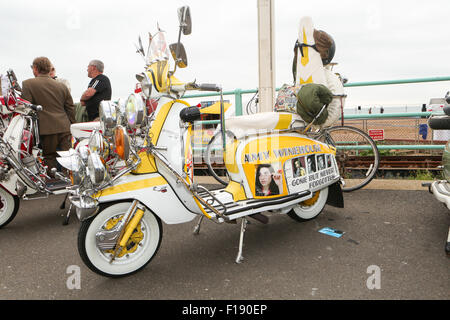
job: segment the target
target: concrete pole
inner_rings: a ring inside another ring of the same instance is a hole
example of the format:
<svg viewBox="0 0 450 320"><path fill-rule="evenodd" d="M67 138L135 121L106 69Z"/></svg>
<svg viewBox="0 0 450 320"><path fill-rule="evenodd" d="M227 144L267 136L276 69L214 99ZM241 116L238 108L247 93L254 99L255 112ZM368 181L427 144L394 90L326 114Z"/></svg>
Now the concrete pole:
<svg viewBox="0 0 450 320"><path fill-rule="evenodd" d="M259 112L267 112L272 111L275 101L275 62L274 29L275 25L274 20L274 0L257 0L258 12L258 40L259 74Z"/></svg>

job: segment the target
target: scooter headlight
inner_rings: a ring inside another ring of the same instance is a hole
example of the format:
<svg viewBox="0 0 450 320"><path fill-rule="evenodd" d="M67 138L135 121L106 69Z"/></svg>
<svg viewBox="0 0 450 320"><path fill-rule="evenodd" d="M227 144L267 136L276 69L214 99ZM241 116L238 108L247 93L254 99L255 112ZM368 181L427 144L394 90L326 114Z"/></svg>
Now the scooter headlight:
<svg viewBox="0 0 450 320"><path fill-rule="evenodd" d="M130 152L130 141L129 137L125 128L121 126L117 126L114 131L115 151L118 156L123 160L128 160Z"/></svg>
<svg viewBox="0 0 450 320"><path fill-rule="evenodd" d="M83 144L79 143L75 149L79 154L84 163L87 163L88 158L90 150L89 149L88 145Z"/></svg>
<svg viewBox="0 0 450 320"><path fill-rule="evenodd" d="M79 153L76 153L72 151L68 152L71 155L62 157L58 157L57 160L61 166L69 170L69 173L72 185L79 185L82 181L86 175L86 169L81 157Z"/></svg>
<svg viewBox="0 0 450 320"><path fill-rule="evenodd" d="M99 155L104 158L107 158L109 154L109 150L108 143L99 131L93 131L89 139L88 146L90 153L95 153Z"/></svg>
<svg viewBox="0 0 450 320"><path fill-rule="evenodd" d="M144 102L140 96L133 94L131 94L128 98L126 103L125 110L127 123L129 127L133 129L136 128L141 125L144 119L145 115L145 107Z"/></svg>
<svg viewBox="0 0 450 320"><path fill-rule="evenodd" d="M89 176L91 181L94 186L98 186L99 185L106 179L107 173L106 169L100 156L96 153L91 153L88 158L88 168Z"/></svg>
<svg viewBox="0 0 450 320"><path fill-rule="evenodd" d="M79 154L75 154L71 156L71 165L72 169L70 172L70 177L72 185L80 185L83 180L86 176L86 168Z"/></svg>
<svg viewBox="0 0 450 320"><path fill-rule="evenodd" d="M100 103L99 110L99 114L101 130L103 131L103 134L107 136L111 136L113 132L112 130L116 125L116 119L117 121L116 112L116 104L111 101L103 101Z"/></svg>

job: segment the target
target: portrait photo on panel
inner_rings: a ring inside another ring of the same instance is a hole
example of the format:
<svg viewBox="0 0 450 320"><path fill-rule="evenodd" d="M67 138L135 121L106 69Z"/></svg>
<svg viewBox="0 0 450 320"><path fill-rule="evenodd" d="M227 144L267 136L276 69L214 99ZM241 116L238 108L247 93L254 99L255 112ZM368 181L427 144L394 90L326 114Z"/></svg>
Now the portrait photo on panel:
<svg viewBox="0 0 450 320"><path fill-rule="evenodd" d="M295 178L300 177L306 175L305 158L303 157L299 157L291 160L292 161L293 177Z"/></svg>
<svg viewBox="0 0 450 320"><path fill-rule="evenodd" d="M255 190L255 196L271 196L281 194L283 190L282 170L278 168L274 169L273 164L259 164L256 169Z"/></svg>
<svg viewBox="0 0 450 320"><path fill-rule="evenodd" d="M316 159L314 153L313 155L309 155L307 158L308 173L311 173L316 172Z"/></svg>

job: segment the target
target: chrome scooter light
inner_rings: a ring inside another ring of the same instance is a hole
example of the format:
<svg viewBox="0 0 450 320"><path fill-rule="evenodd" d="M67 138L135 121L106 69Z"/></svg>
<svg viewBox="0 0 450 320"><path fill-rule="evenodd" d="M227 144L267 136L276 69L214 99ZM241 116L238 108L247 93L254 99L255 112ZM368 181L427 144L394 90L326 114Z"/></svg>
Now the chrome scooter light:
<svg viewBox="0 0 450 320"><path fill-rule="evenodd" d="M85 166L79 154L75 154L71 156L71 165L72 169L70 172L70 174L72 185L78 185L82 182L86 175Z"/></svg>
<svg viewBox="0 0 450 320"><path fill-rule="evenodd" d="M94 153L99 155L100 157L107 158L109 154L109 147L108 143L103 136L99 131L93 131L90 137L89 138L88 147L92 155Z"/></svg>
<svg viewBox="0 0 450 320"><path fill-rule="evenodd" d="M111 136L113 133L112 129L116 126L117 122L117 118L116 109L117 107L115 103L111 101L102 101L100 104L99 108L99 112L100 124L102 131L105 136Z"/></svg>
<svg viewBox="0 0 450 320"><path fill-rule="evenodd" d="M128 127L132 129L139 127L142 123L145 117L145 109L146 111L145 105L142 99L139 95L131 94L128 98L125 107L125 114Z"/></svg>
<svg viewBox="0 0 450 320"><path fill-rule="evenodd" d="M99 208L97 200L91 197L85 196L70 196L69 199L71 203L75 206L77 216L80 221L83 221L91 217L96 214Z"/></svg>
<svg viewBox="0 0 450 320"><path fill-rule="evenodd" d="M96 153L91 153L88 158L88 170L89 176L91 181L94 186L98 186L106 179L107 173L106 169L100 157L101 156Z"/></svg>
<svg viewBox="0 0 450 320"><path fill-rule="evenodd" d="M79 143L75 150L75 152L76 150L79 154L84 163L86 164L88 160L89 152L89 147L86 145Z"/></svg>
<svg viewBox="0 0 450 320"><path fill-rule="evenodd" d="M64 168L69 170L72 185L79 185L82 181L86 175L85 165L79 153L75 152L71 149L70 151L60 152L58 154L62 156L57 158L58 163Z"/></svg>

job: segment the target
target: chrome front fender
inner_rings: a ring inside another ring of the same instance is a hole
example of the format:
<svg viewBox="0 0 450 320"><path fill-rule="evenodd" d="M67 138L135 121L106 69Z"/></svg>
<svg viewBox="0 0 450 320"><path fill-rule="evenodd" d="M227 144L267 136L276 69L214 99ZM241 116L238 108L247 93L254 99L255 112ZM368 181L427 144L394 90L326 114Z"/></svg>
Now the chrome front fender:
<svg viewBox="0 0 450 320"><path fill-rule="evenodd" d="M99 205L97 200L91 197L87 196L86 196L72 195L74 196L69 196L69 199L71 203L75 206L76 210L76 214L79 220L83 221L97 214L99 210Z"/></svg>

